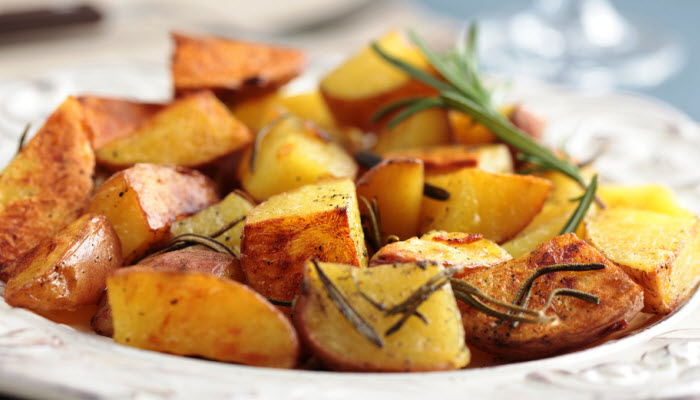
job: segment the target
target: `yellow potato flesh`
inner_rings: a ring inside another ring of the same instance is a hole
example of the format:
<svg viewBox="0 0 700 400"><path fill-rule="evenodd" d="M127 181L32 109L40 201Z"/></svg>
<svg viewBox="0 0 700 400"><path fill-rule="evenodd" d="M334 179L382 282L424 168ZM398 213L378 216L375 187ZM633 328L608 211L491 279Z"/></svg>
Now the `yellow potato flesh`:
<svg viewBox="0 0 700 400"><path fill-rule="evenodd" d="M414 159L391 159L384 161L371 169L358 181L357 188L358 196L363 196L370 202L376 197L379 208L382 228L384 235L395 235L404 240L418 233L421 204L423 195L424 171L422 162ZM365 215L368 211L361 205L361 209Z"/></svg>
<svg viewBox="0 0 700 400"><path fill-rule="evenodd" d="M672 190L664 186L656 184L634 185L617 185L610 184L602 185L598 190L598 194L605 202L610 207L619 208L629 208L652 211L664 214L676 216L692 216L692 213L682 208L678 203L675 195Z"/></svg>
<svg viewBox="0 0 700 400"><path fill-rule="evenodd" d="M540 210L550 191L551 184L546 180L532 176L501 174L495 174L474 168L465 168L458 171L426 177L426 181L433 185L447 189L450 193L449 199L445 201L423 198L421 231L425 232L436 229L448 231L471 233L480 233L486 238L499 243L512 237L525 227Z"/></svg>
<svg viewBox="0 0 700 400"><path fill-rule="evenodd" d="M444 268L432 264L424 269L416 264L384 265L362 270L339 264L321 263L320 266L331 282L337 286L353 307L374 329L383 340L383 348L378 347L361 334L344 316L328 295L312 263L305 265L304 289L295 309L295 319L302 335L315 354L329 368L340 370L383 371L421 371L455 369L463 367L469 362L470 354L464 343L464 334L458 309L450 285L445 285L430 296L417 310L428 320L427 324L415 317L409 318L401 328L391 335L385 335L386 331L400 319L401 315L387 316L364 299L357 288L374 300L389 307L402 302L418 288ZM355 287L353 275L359 284Z"/></svg>
<svg viewBox="0 0 700 400"><path fill-rule="evenodd" d="M158 271L148 267L133 267L122 270L108 279L109 304L112 310L115 342L129 346L181 355L194 355L216 360L251 365L281 368L292 368L296 363L299 351L297 336L289 321L273 306L262 297L244 285L233 281L221 279L208 274L177 271Z"/></svg>
<svg viewBox="0 0 700 400"><path fill-rule="evenodd" d="M417 113L409 117L392 128L384 128L378 135L377 142L374 147L374 151L381 154L394 150L445 144L450 142L450 131L446 116L444 111L440 109L429 109Z"/></svg>

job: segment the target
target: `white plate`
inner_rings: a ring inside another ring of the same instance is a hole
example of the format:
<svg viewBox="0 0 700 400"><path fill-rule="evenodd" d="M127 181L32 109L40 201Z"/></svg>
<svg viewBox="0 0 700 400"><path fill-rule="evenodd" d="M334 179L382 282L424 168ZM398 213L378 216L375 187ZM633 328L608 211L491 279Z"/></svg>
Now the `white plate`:
<svg viewBox="0 0 700 400"><path fill-rule="evenodd" d="M687 396L700 394L700 296L696 293L691 300L673 314L636 334L592 348L544 360L453 372L401 374L372 374L274 370L226 364L149 352L114 344L111 340L50 321L23 309L13 309L0 300L0 392L44 398L120 398L153 399L189 398L282 399L457 399L490 397L501 398L539 399L562 395L568 399ZM619 182L661 182L673 187L680 195L684 203L696 213L700 212L700 131L698 125L682 114L661 103L634 95L586 94L535 83L520 83L509 87L505 94L510 99L521 100L550 121L546 139L554 145L566 141L569 153L583 158L601 152L597 165L603 176ZM166 66L162 65L123 65L119 66L96 66L55 72L38 81L0 82L0 165L5 165L16 151L17 139L27 121L36 129L49 112L68 94L90 93L133 97L142 100L164 100L171 94ZM299 88L315 79L312 73L292 87Z"/></svg>

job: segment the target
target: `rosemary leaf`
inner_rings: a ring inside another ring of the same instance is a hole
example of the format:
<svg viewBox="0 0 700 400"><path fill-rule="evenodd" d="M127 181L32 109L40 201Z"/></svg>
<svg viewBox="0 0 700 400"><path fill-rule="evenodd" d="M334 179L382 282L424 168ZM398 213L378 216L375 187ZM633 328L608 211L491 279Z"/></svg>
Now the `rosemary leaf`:
<svg viewBox="0 0 700 400"><path fill-rule="evenodd" d="M424 97L410 97L408 98L402 99L381 108L372 116L371 120L374 124L386 116L399 109L408 106L417 101L424 99Z"/></svg>
<svg viewBox="0 0 700 400"><path fill-rule="evenodd" d="M217 237L221 235L230 229L242 222L246 219L245 215L236 219L225 225L221 228L208 236L211 238L213 238Z"/></svg>
<svg viewBox="0 0 700 400"><path fill-rule="evenodd" d="M549 296L544 306L540 312L543 313L550 307L553 300L556 296L565 296L574 297L594 304L598 305L600 301L599 297L588 293L573 289L565 288L557 288L552 291Z"/></svg>
<svg viewBox="0 0 700 400"><path fill-rule="evenodd" d="M595 198L597 187L598 176L594 175L583 196L582 196L578 205L565 225L559 234L564 234L576 231L577 228L584 217Z"/></svg>
<svg viewBox="0 0 700 400"><path fill-rule="evenodd" d="M16 154L19 154L23 148L26 140L26 137L30 129L31 124L27 123L19 139L18 144L18 148Z"/></svg>
<svg viewBox="0 0 700 400"><path fill-rule="evenodd" d="M276 306L291 307L292 307L292 301L286 301L269 298L266 298L270 303Z"/></svg>
<svg viewBox="0 0 700 400"><path fill-rule="evenodd" d="M413 102L406 106L404 110L399 113L394 117L390 121L387 126L390 130L395 127L407 118L417 113L430 108L441 107L445 104L438 98L423 98Z"/></svg>
<svg viewBox="0 0 700 400"><path fill-rule="evenodd" d="M318 263L317 259L311 259L314 267L327 293L332 301L345 317L355 328L355 329L376 346L382 348L384 344L382 339L370 324L364 320L360 314L354 309L338 287L329 279Z"/></svg>

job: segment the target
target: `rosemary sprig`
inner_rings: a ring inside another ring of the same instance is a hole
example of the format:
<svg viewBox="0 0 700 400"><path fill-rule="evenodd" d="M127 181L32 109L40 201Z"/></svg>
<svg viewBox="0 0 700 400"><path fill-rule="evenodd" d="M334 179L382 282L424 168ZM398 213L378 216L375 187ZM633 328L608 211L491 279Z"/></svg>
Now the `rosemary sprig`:
<svg viewBox="0 0 700 400"><path fill-rule="evenodd" d="M376 346L382 348L384 344L382 339L368 322L355 310L339 288L331 281L322 269L316 259L311 259L312 262L321 282L330 298L339 310L345 317L355 328L355 329Z"/></svg>
<svg viewBox="0 0 700 400"><path fill-rule="evenodd" d="M31 124L27 123L19 139L18 144L18 148L16 154L19 154L23 148L26 140L27 135L30 129Z"/></svg>
<svg viewBox="0 0 700 400"><path fill-rule="evenodd" d="M389 241L384 238L384 234L381 227L381 216L376 197L370 201L363 196L359 196L359 199L368 211L368 215L361 215L367 223L365 236L373 251L377 251Z"/></svg>
<svg viewBox="0 0 700 400"><path fill-rule="evenodd" d="M357 163L366 168L369 169L382 162L383 160L380 156L368 151L360 151L354 156ZM424 183L423 194L427 197L437 200L444 201L449 199L450 193L446 190L428 183Z"/></svg>
<svg viewBox="0 0 700 400"><path fill-rule="evenodd" d="M572 232L575 232L581 221L584 217L591 204L595 199L598 183L598 177L596 173L593 177L585 192L579 200L579 204L559 234L564 234Z"/></svg>
<svg viewBox="0 0 700 400"><path fill-rule="evenodd" d="M168 242L164 248L148 256L147 258L185 248L195 245L203 245L215 251L233 256L235 258L237 258L231 249L219 242L209 237L195 234L184 234L175 237Z"/></svg>

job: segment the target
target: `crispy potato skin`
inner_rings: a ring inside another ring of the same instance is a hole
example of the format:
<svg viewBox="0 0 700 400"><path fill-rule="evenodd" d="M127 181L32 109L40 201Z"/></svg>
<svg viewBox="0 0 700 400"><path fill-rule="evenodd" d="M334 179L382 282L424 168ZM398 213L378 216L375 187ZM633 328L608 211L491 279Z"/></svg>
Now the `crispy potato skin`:
<svg viewBox="0 0 700 400"><path fill-rule="evenodd" d="M93 189L92 175L95 168L94 155L90 146L88 135L83 125L81 105L73 98L68 97L49 117L44 125L0 175L0 279L7 281L14 273L12 263L29 250L51 237L83 213Z"/></svg>
<svg viewBox="0 0 700 400"><path fill-rule="evenodd" d="M223 279L231 279L240 282L244 282L244 277L238 260L230 255L203 250L196 250L184 249L158 255L144 259L138 265L164 271L186 271L207 273ZM98 306L98 310L91 320L91 325L98 334L111 337L114 333L111 308L108 303L107 291L103 293Z"/></svg>
<svg viewBox="0 0 700 400"><path fill-rule="evenodd" d="M149 249L167 240L171 223L178 217L192 214L218 201L214 183L201 173L186 168L144 164L139 164L115 174L100 187L93 197L88 208L92 212L105 215L114 227L121 241L124 261L127 265L142 257Z"/></svg>
<svg viewBox="0 0 700 400"><path fill-rule="evenodd" d="M243 123L234 118L226 106L209 91L199 91L181 98L166 106L130 134L112 141L96 151L96 157L99 164L111 170L123 169L138 163L146 163L178 165L192 168L210 166L239 150L253 141L253 135Z"/></svg>
<svg viewBox="0 0 700 400"><path fill-rule="evenodd" d="M416 264L384 265L366 269L358 269L345 265L320 263L321 268L328 277L343 293L353 307L375 330L382 338L384 345L381 349L362 336L342 314L328 295L312 265L308 263L305 268L303 288L295 303L294 320L301 337L317 358L328 368L341 371L387 372L453 370L465 366L470 361L470 354L464 343L464 338L459 315L450 286L446 284L419 307L418 311L427 318L427 325L416 318L408 319L404 326L389 337L384 334L400 317L396 316L387 317L364 299L355 286L351 274L357 279L358 286L365 294L387 305L392 305L400 302L443 268L437 265L423 266Z"/></svg>
<svg viewBox="0 0 700 400"><path fill-rule="evenodd" d="M266 297L290 302L298 291L303 277L304 262L313 257L323 261L342 263L362 267L367 266L367 256L354 186L349 179L325 181L272 197L251 211L247 217L241 247L241 262L248 284Z"/></svg>
<svg viewBox="0 0 700 400"><path fill-rule="evenodd" d="M459 303L468 344L508 360L523 360L541 358L571 351L601 339L618 330L625 328L627 324L643 307L643 290L619 268L609 261L597 250L572 234L558 236L543 244L527 255L486 268L467 269L455 276L476 286L485 293L502 301L512 302L523 281L533 272L548 265L571 263L604 263L606 269L586 272L558 272L545 275L535 281L528 307L532 309L540 309L553 289L563 287L580 290L600 297L600 305L595 305L575 298L558 296L545 314L559 316L558 322L553 324L531 324L521 323L514 329L510 323L496 324L497 319L477 311L461 302Z"/></svg>
<svg viewBox="0 0 700 400"><path fill-rule="evenodd" d="M670 313L680 305L689 295L700 279L700 264L696 261L700 250L700 222L696 216L676 216L657 213L652 211L621 208L609 208L599 212L585 220L585 239L621 268L645 290L645 306L643 311L662 314Z"/></svg>
<svg viewBox="0 0 700 400"><path fill-rule="evenodd" d="M213 91L224 100L237 100L271 91L276 89L301 73L306 65L306 58L302 52L292 49L268 45L231 40L210 36L196 37L174 32L171 36L175 44L175 49L172 56L171 71L176 97L194 90L209 89Z"/></svg>
<svg viewBox="0 0 700 400"><path fill-rule="evenodd" d="M118 343L145 349L181 355L196 355L211 359L250 365L280 368L294 368L299 356L299 342L291 322L278 310L261 296L246 286L234 281L218 278L209 274L180 271L160 271L150 267L137 266L121 269L108 279L109 303L113 310L114 330L114 339Z"/></svg>
<svg viewBox="0 0 700 400"><path fill-rule="evenodd" d="M99 149L110 142L130 135L165 107L163 104L151 103L141 103L125 99L93 96L81 96L77 98L83 108L85 122L90 138L93 149Z"/></svg>
<svg viewBox="0 0 700 400"><path fill-rule="evenodd" d="M41 311L72 310L80 306L96 304L105 288L107 276L122 265L120 242L114 230L104 216L92 214L86 214L62 230L57 235L30 251L17 262L19 273L8 281L4 296L9 305Z"/></svg>

